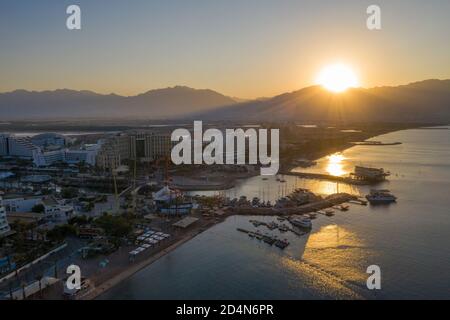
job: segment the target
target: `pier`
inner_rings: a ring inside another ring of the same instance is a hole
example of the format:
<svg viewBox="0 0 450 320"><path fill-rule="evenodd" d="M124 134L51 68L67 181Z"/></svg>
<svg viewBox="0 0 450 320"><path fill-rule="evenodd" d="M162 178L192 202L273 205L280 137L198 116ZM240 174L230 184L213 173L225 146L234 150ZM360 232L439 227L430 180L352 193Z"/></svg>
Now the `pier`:
<svg viewBox="0 0 450 320"><path fill-rule="evenodd" d="M293 172L292 171L282 173L286 175L295 176L300 178L307 179L324 180L329 181L349 184L356 185L372 185L378 183L374 181L365 180L361 180L355 179L349 176L336 176L328 174L314 173L297 172Z"/></svg>

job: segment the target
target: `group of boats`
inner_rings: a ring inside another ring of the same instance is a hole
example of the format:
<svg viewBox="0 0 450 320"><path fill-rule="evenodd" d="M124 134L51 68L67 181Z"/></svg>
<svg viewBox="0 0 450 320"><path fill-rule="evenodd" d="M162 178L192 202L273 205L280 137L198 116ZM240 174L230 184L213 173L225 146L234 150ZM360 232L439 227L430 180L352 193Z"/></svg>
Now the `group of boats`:
<svg viewBox="0 0 450 320"><path fill-rule="evenodd" d="M250 238L255 238L264 242L272 246L273 245L281 249L285 249L290 244L288 240L286 239L278 239L278 237L269 235L267 234L263 234L258 230L255 232L250 231L240 228L236 229L241 232L247 233Z"/></svg>

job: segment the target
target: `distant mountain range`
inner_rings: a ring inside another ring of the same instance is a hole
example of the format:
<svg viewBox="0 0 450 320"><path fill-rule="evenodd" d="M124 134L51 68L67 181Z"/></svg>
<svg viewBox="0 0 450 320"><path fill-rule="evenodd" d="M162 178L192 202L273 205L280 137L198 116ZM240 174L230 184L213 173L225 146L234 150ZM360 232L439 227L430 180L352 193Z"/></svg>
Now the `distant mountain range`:
<svg viewBox="0 0 450 320"><path fill-rule="evenodd" d="M426 80L405 85L392 87L354 88L340 94L334 94L318 86L312 86L294 92L282 94L272 98L244 101L226 96L211 90L200 90L179 86L171 88L154 90L135 96L126 97L113 94L103 95L88 91L58 90L53 91L33 92L22 90L0 94L0 120L60 119L79 118L124 119L175 119L183 118L205 120L272 121L333 122L429 122L450 123L450 80Z"/></svg>
<svg viewBox="0 0 450 320"><path fill-rule="evenodd" d="M90 91L78 91L63 89L52 91L44 91L40 92L21 90L0 94L0 119L7 120L59 119L75 118L132 119L139 119L146 118L153 119L178 118L193 112L199 112L213 109L221 106L235 104L237 100L208 89L199 90L183 86L177 86L169 88L153 90L134 96L125 97L113 94L107 95L98 94Z"/></svg>
<svg viewBox="0 0 450 320"><path fill-rule="evenodd" d="M195 115L200 119L219 119L228 120L243 119L257 121L271 121L334 122L419 122L450 123L450 80L427 80L394 87L377 87L368 89L354 88L340 94L335 94L328 91L319 86L308 87L297 91L280 95L267 100L246 102L229 107L224 107L209 112Z"/></svg>

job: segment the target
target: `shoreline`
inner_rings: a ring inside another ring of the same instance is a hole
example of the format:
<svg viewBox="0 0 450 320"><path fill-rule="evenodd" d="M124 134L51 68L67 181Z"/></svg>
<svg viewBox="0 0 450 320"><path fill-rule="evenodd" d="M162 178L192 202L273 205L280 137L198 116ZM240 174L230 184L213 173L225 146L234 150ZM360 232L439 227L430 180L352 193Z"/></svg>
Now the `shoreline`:
<svg viewBox="0 0 450 320"><path fill-rule="evenodd" d="M216 224L221 223L227 218L234 215L249 215L249 213L240 212L242 213L235 212L229 215L225 215L218 222L205 226L199 226L186 235L181 239L170 245L166 248L135 264L131 265L93 289L82 296L78 299L87 300L93 300L97 298L122 282L128 279L138 272L154 263L161 258L179 247L203 232L209 229ZM311 160L317 160L332 153L338 152L342 152L356 145L346 142L341 145L328 148L315 152ZM204 188L188 188L183 191L195 191L218 190L226 190L226 188L222 189L212 188L218 186L205 185ZM290 163L280 168L280 174L290 174L293 169L299 167ZM249 177L242 177L233 179L224 183L226 185L234 187L237 181L250 178L254 175L250 175ZM371 136L370 138L394 132L405 130L413 129L415 128L404 128L390 131ZM262 215L277 215L276 211L271 213L265 213Z"/></svg>
<svg viewBox="0 0 450 320"><path fill-rule="evenodd" d="M298 208L288 209L283 213L279 210L274 210L272 209L256 211L251 208L242 208L231 212L221 217L217 222L206 225L199 226L194 230L186 235L181 239L161 251L156 253L134 265L128 267L100 285L95 287L90 291L79 297L77 300L94 300L122 282L130 278L138 272L144 269L181 246L194 238L203 232L208 230L214 226L223 222L227 219L233 216L280 216L296 214L300 212L307 213L318 209L324 209L334 205L340 204L349 201L355 197L347 194L337 194L335 197L324 199L318 202L303 206L302 210Z"/></svg>
<svg viewBox="0 0 450 320"><path fill-rule="evenodd" d="M131 265L108 280L98 286L95 286L94 288L78 298L77 300L94 300L122 282L128 279L135 274L145 268L149 266L164 256L173 251L182 245L208 229L207 227L206 229L202 229L194 230L191 233L187 234L181 239L174 243L170 245L166 248L133 265Z"/></svg>

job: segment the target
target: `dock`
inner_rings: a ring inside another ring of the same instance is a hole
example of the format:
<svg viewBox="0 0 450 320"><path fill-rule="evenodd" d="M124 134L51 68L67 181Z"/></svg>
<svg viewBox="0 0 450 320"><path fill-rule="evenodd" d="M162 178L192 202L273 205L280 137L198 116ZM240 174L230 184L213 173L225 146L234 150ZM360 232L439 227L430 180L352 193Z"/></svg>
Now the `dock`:
<svg viewBox="0 0 450 320"><path fill-rule="evenodd" d="M262 221L254 220L250 220L249 222L253 224L256 227L262 226L266 226L269 230L277 229L281 231L280 226L281 225L275 224L277 226L274 228L272 228L270 223L267 223ZM300 232L287 226L286 225L286 229L283 231L288 231L293 233L297 235L298 236L302 236L309 232ZM239 231L244 232L244 231L239 230Z"/></svg>

